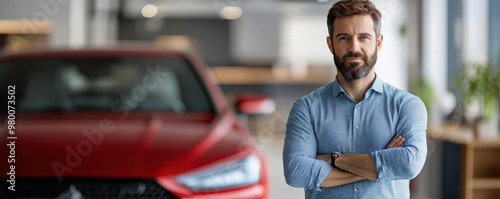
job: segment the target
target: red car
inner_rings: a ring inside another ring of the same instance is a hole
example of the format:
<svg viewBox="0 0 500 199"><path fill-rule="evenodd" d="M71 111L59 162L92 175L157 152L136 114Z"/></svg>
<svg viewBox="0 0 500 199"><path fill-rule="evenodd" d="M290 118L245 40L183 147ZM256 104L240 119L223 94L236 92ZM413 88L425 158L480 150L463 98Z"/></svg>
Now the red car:
<svg viewBox="0 0 500 199"><path fill-rule="evenodd" d="M0 126L2 187L0 191L0 198L214 198L221 199L228 198L268 198L268 181L266 161L262 153L256 149L252 136L244 125L237 120L231 108L209 74L207 68L203 63L189 55L172 51L132 49L89 49L85 50L47 50L5 55L0 58L0 84L2 91L0 102L3 107L0 116L3 122ZM269 99L243 95L236 104L247 113L269 112L273 104Z"/></svg>

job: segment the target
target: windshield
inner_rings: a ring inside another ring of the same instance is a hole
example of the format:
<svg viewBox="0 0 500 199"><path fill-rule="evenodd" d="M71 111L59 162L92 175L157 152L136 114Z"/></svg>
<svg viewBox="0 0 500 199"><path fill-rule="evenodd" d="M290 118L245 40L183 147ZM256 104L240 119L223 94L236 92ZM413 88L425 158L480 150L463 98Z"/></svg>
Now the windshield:
<svg viewBox="0 0 500 199"><path fill-rule="evenodd" d="M155 111L180 113L189 112L214 112L212 103L204 86L190 64L183 59L173 58L79 58L57 59L46 59L23 61L16 61L0 63L0 86L5 89L10 85L16 85L16 112L49 112L59 111L66 112L88 110L99 110L118 111L125 108L132 111ZM0 99L0 103L6 104L6 99Z"/></svg>

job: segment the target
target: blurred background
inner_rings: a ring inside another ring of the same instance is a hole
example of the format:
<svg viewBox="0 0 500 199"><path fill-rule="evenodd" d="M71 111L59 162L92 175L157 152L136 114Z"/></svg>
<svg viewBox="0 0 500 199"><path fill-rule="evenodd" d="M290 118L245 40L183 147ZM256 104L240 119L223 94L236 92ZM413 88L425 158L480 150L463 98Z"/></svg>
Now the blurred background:
<svg viewBox="0 0 500 199"><path fill-rule="evenodd" d="M259 147L266 153L270 168L271 198L303 198L303 190L290 187L284 181L282 166L282 151L286 120L290 109L296 99L333 80L336 74L334 63L325 41L328 34L326 23L327 11L337 0L52 0L16 1L0 0L0 53L16 53L33 47L67 47L106 46L126 42L150 43L158 47L191 52L200 56L212 70L223 91L228 95L237 92L252 92L266 95L275 100L277 107L273 115L248 118L248 122ZM496 198L500 193L500 171L499 106L500 36L500 0L373 0L382 15L382 31L384 41L375 69L383 81L421 97L427 107L429 119L428 133L428 158L424 169L411 185L412 198Z"/></svg>

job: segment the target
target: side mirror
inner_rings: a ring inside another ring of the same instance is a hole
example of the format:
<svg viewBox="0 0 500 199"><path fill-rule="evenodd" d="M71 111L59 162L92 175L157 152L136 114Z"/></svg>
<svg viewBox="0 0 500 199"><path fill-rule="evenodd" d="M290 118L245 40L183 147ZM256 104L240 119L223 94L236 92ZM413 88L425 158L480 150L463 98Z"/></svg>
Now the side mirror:
<svg viewBox="0 0 500 199"><path fill-rule="evenodd" d="M269 114L274 112L275 110L275 104L273 100L265 96L249 93L241 93L236 96L236 106L238 113L245 114Z"/></svg>

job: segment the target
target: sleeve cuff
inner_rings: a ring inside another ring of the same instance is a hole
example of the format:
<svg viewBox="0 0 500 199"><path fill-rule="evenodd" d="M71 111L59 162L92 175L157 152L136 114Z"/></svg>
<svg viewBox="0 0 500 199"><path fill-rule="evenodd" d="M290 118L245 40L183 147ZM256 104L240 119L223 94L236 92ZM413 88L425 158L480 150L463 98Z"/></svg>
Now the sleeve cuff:
<svg viewBox="0 0 500 199"><path fill-rule="evenodd" d="M389 174L386 172L386 168L382 165L381 155L379 151L374 151L376 152L371 152L371 155L376 167L377 178L376 182L378 182L381 180L385 179L387 176L385 175Z"/></svg>
<svg viewBox="0 0 500 199"><path fill-rule="evenodd" d="M315 185L314 191L322 191L323 189L320 185L327 177L329 173L332 169L332 166L326 162L325 161L317 160L320 164L320 170L318 175L317 178L316 187Z"/></svg>

